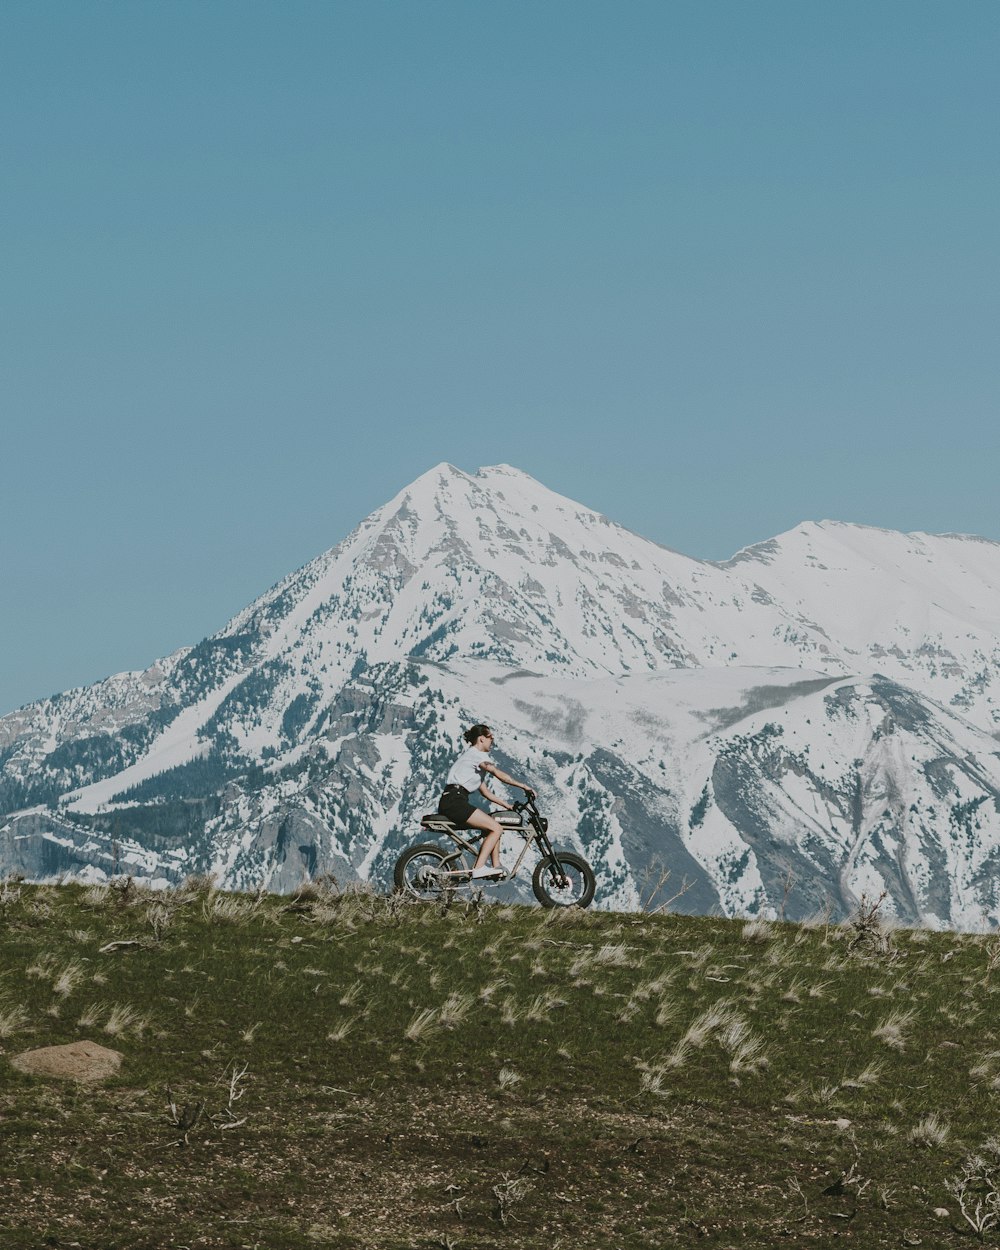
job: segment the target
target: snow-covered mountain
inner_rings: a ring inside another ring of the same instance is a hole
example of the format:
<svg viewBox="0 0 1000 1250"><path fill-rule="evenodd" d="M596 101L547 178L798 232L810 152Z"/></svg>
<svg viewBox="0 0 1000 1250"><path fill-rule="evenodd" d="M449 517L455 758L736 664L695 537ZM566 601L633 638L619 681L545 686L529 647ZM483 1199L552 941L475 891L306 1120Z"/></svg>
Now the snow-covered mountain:
<svg viewBox="0 0 1000 1250"><path fill-rule="evenodd" d="M433 805L463 726L481 718L497 726L499 759L536 780L560 840L580 846L599 870L599 898L607 905L638 906L648 879L670 868L670 891L691 882L676 907L805 915L828 903L841 915L861 893L887 890L900 917L940 924L996 924L1000 815L999 703L1000 544L963 536L910 535L833 522L809 523L718 564L694 560L645 540L505 465L470 475L440 464L366 519L345 541L277 584L205 642L132 673L27 706L0 721L0 870L97 876L123 870L170 880L193 870L214 871L229 885L292 888L308 872L385 880L397 853L418 832L415 817Z"/></svg>

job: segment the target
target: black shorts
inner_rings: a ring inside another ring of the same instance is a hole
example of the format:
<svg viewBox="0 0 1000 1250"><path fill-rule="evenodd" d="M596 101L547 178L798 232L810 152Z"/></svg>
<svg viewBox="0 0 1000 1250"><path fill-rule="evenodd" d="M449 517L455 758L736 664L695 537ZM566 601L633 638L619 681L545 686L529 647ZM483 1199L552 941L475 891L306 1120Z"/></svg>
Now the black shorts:
<svg viewBox="0 0 1000 1250"><path fill-rule="evenodd" d="M460 786L449 786L443 793L439 802L438 809L439 813L460 826L467 826L469 818L478 809L469 802L468 796L469 792Z"/></svg>

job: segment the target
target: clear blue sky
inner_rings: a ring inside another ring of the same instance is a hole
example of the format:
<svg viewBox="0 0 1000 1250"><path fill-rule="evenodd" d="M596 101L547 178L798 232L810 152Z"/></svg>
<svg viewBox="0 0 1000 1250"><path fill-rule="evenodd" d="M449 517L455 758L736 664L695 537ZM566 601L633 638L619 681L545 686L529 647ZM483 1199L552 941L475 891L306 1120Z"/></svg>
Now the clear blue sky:
<svg viewBox="0 0 1000 1250"><path fill-rule="evenodd" d="M3 427L0 491L0 710L149 661L211 632L268 585L334 543L412 478L443 459L468 469L505 460L649 537L693 555L717 559L805 520L829 517L897 528L977 532L997 539L1000 131L1000 5L993 0L805 3L771 0L303 2L6 0L0 8L0 392Z"/></svg>

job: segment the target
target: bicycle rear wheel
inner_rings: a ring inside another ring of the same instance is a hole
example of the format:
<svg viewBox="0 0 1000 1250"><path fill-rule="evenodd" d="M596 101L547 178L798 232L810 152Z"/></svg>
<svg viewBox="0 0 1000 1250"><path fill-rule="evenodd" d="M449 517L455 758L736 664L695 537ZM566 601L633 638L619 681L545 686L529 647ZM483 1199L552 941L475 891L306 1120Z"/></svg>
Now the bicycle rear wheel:
<svg viewBox="0 0 1000 1250"><path fill-rule="evenodd" d="M554 857L547 857L539 861L534 870L532 881L533 892L542 906L547 908L576 906L582 908L588 907L593 900L596 888L596 878L591 866L579 855L566 851L557 851Z"/></svg>
<svg viewBox="0 0 1000 1250"><path fill-rule="evenodd" d="M396 890L420 901L432 901L449 897L460 884L466 884L449 875L449 871L456 871L466 867L459 851L447 851L439 845L427 843L409 847L400 856L395 865L393 877Z"/></svg>

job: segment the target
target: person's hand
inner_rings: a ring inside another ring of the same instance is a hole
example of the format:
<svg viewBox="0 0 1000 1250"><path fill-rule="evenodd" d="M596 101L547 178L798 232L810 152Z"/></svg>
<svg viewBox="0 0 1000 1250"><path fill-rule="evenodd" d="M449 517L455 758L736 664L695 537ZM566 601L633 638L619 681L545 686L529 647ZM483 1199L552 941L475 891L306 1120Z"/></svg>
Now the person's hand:
<svg viewBox="0 0 1000 1250"><path fill-rule="evenodd" d="M535 799L536 793L533 789L529 787L525 787L525 793L526 797L529 801Z"/></svg>

